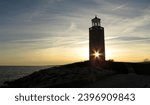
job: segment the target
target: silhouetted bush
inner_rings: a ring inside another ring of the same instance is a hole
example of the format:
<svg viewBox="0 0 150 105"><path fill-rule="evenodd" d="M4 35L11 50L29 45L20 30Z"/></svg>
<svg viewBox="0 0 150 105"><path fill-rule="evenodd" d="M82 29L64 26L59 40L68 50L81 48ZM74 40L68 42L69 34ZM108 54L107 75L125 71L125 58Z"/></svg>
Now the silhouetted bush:
<svg viewBox="0 0 150 105"><path fill-rule="evenodd" d="M114 62L114 60L113 59L109 59L108 62Z"/></svg>

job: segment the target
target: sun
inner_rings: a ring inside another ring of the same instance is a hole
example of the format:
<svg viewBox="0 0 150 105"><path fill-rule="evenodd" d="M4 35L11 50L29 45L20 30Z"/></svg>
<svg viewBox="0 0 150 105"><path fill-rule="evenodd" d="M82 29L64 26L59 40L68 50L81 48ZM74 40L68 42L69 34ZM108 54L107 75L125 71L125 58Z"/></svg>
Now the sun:
<svg viewBox="0 0 150 105"><path fill-rule="evenodd" d="M99 51L95 51L93 55L96 57L94 58L99 58L101 54L100 53Z"/></svg>

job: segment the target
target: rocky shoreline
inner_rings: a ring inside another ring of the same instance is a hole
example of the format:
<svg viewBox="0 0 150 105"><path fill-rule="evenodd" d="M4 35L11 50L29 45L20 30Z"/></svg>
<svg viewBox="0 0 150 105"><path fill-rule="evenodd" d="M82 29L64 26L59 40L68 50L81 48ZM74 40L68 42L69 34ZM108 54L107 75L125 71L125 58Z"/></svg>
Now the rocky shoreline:
<svg viewBox="0 0 150 105"><path fill-rule="evenodd" d="M87 84L95 81L101 78L115 74L115 72L109 70L105 70L98 68L91 68L93 67L89 66L89 62L79 62L81 63L77 63L65 65L57 67L54 67L50 68L41 70L33 73L29 75L18 79L13 81L7 81L4 83L5 85L1 87L14 88L36 88L53 87L67 87L65 86L72 87L81 87L85 84Z"/></svg>
<svg viewBox="0 0 150 105"><path fill-rule="evenodd" d="M149 68L150 70L150 65L148 62L147 64L141 63L131 63L113 62L109 62L109 61L99 64L101 65L97 68L91 66L88 60L84 62L79 62L71 64L64 65L60 66L56 66L51 68L43 69L35 72L27 76L11 81L6 81L3 86L0 87L3 88L71 88L69 87L77 88L84 87L89 84L97 82L109 77L114 76L118 74L123 74L134 73L140 75L149 75L150 73Z"/></svg>

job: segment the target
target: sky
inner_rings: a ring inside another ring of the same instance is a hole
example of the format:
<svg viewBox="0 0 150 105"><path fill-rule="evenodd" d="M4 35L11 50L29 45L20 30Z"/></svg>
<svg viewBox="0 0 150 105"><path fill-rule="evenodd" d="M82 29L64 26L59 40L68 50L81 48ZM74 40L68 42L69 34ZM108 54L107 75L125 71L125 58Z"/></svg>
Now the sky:
<svg viewBox="0 0 150 105"><path fill-rule="evenodd" d="M101 19L101 23L105 30L105 39L106 55L106 59L114 59L114 61L133 62L139 62L145 59L150 59L150 0L0 0L0 65L57 65L70 63L75 62L88 60L89 48L89 29L92 25L91 24L91 20L96 15Z"/></svg>

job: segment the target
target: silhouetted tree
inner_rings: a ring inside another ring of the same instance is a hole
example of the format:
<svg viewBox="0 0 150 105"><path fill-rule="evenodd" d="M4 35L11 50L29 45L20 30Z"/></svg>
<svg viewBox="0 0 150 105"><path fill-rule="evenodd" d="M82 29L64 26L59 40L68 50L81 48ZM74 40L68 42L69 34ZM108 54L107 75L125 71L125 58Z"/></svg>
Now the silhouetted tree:
<svg viewBox="0 0 150 105"><path fill-rule="evenodd" d="M147 57L146 59L145 57L144 62L150 62L150 61Z"/></svg>

